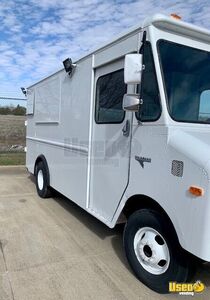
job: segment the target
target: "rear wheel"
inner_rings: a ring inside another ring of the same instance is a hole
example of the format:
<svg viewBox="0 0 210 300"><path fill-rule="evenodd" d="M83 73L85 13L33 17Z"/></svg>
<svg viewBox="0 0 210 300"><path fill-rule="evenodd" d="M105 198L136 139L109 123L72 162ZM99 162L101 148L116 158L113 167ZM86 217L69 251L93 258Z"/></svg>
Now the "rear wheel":
<svg viewBox="0 0 210 300"><path fill-rule="evenodd" d="M36 166L35 170L36 184L37 192L39 196L43 198L47 198L51 197L51 189L48 183L48 175L47 170L43 162L41 160Z"/></svg>
<svg viewBox="0 0 210 300"><path fill-rule="evenodd" d="M161 293L169 293L169 282L174 281L182 283L188 281L192 275L194 270L194 265L193 263L179 245L176 235L174 231L166 218L156 211L146 209L142 209L132 214L129 218L124 231L124 246L128 262L138 278L142 282L155 291Z"/></svg>

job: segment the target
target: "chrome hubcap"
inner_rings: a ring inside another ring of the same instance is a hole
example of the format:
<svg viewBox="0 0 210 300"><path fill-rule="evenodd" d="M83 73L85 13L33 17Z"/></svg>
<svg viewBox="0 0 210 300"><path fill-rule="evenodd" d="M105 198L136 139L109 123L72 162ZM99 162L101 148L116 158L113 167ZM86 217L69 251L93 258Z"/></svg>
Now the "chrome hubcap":
<svg viewBox="0 0 210 300"><path fill-rule="evenodd" d="M134 248L136 256L142 267L147 271L152 274L157 275L163 274L168 269L170 261L170 256L168 248L166 242L162 236L159 232L150 227L143 227L136 232L134 239Z"/></svg>
<svg viewBox="0 0 210 300"><path fill-rule="evenodd" d="M38 172L37 178L38 186L39 190L42 190L44 186L44 179L43 172L44 171L40 170Z"/></svg>

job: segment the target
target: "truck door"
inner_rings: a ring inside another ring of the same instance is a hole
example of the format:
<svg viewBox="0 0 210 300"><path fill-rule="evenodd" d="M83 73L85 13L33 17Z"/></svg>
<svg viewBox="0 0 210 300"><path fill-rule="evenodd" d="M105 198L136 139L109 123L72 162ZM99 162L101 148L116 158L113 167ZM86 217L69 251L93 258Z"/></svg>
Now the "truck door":
<svg viewBox="0 0 210 300"><path fill-rule="evenodd" d="M124 82L124 59L114 63L98 68L95 74L95 114L93 122L92 135L92 154L90 180L90 194L89 209L100 218L110 221L113 217L116 209L123 195L128 183L130 150L132 113L126 112L122 109L122 104L123 96L126 92L127 88Z"/></svg>

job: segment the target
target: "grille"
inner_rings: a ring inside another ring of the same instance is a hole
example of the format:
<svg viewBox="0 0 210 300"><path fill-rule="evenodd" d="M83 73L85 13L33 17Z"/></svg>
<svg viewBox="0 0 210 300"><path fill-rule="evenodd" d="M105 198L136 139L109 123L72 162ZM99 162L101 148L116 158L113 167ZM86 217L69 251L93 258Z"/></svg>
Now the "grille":
<svg viewBox="0 0 210 300"><path fill-rule="evenodd" d="M183 171L184 165L183 161L173 160L172 162L172 166L171 171L172 175L179 177L182 177L183 175Z"/></svg>

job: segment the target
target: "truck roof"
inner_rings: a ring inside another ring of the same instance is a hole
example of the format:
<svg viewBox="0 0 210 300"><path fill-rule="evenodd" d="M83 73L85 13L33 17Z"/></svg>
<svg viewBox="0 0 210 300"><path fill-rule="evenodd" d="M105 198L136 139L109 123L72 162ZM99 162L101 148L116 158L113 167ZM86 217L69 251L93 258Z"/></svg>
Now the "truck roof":
<svg viewBox="0 0 210 300"><path fill-rule="evenodd" d="M99 52L118 42L124 39L128 36L132 35L144 28L152 25L163 30L167 29L175 33L179 33L196 39L202 41L206 42L210 42L210 30L185 22L184 21L175 19L170 16L166 16L162 14L157 14L145 19L143 23L138 23L134 26L123 32L101 46L94 49L87 54L84 55L77 59L74 63L77 63L82 60L95 53ZM56 72L42 79L34 84L32 84L29 88L46 79L64 70L64 67Z"/></svg>

